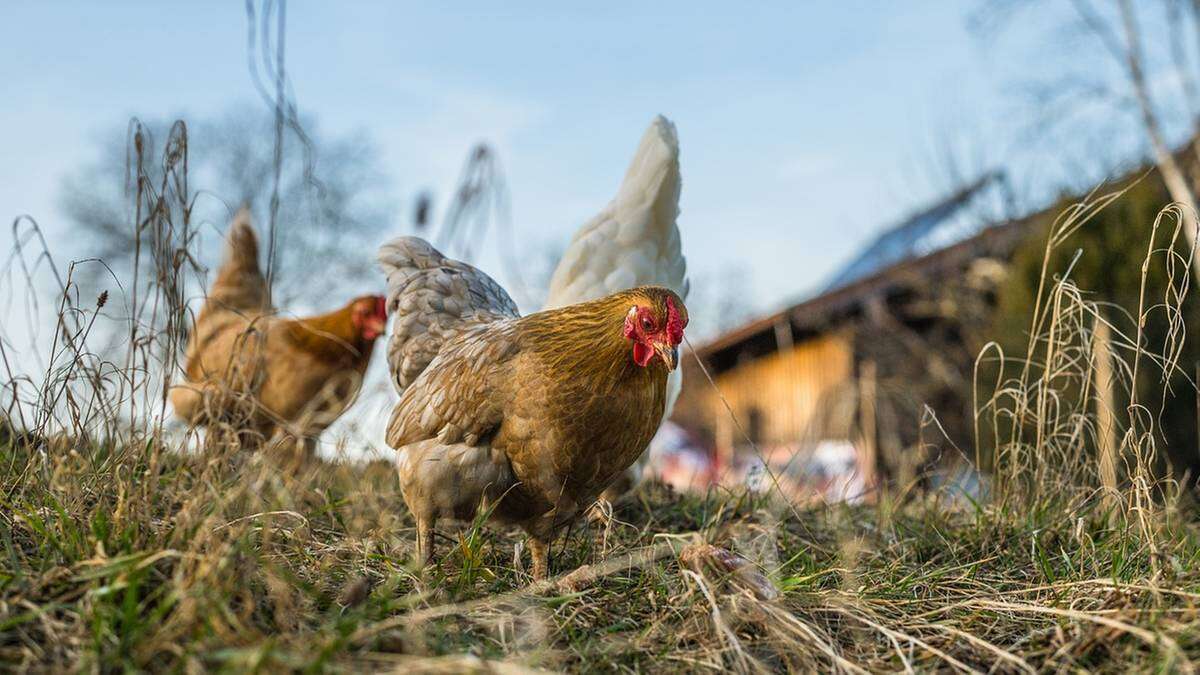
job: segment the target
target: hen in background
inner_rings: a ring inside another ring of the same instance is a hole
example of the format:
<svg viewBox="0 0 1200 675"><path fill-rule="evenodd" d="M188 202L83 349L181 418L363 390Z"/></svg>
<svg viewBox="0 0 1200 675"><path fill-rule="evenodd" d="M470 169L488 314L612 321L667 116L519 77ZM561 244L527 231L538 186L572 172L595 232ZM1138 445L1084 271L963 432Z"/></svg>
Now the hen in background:
<svg viewBox="0 0 1200 675"><path fill-rule="evenodd" d="M615 198L597 215L577 231L552 276L545 309L552 309L595 299L640 285L656 285L668 288L687 300L686 260L682 254L677 220L681 187L678 140L675 126L661 115L654 119L641 140ZM639 484L643 473L647 454L643 454L601 497L614 502ZM662 419L668 419L682 387L682 368L671 373L668 383L667 403Z"/></svg>
<svg viewBox="0 0 1200 675"><path fill-rule="evenodd" d="M224 259L194 326L186 352L186 382L172 387L169 396L177 416L192 425L233 430L244 445L256 446L274 438L298 442L311 456L318 435L346 410L357 395L376 340L386 328L385 298L365 294L332 313L296 319L277 316L271 305L268 287L259 267L257 238L247 209L241 209L230 226Z"/></svg>
<svg viewBox="0 0 1200 675"><path fill-rule="evenodd" d="M422 239L403 236L381 247L379 259L388 281L388 308L394 318L387 358L400 399L392 413L386 436L388 445L399 450L398 466L403 496L417 523L418 556L424 565L432 561L435 523L440 519L470 520L482 508L499 520L520 525L528 532L535 579L548 573L548 545L555 533L578 517L641 454L660 425L666 403L668 373L678 365L678 350L688 318L682 299L670 289L645 285L588 302L520 317L512 299L494 280L468 264L447 258Z"/></svg>

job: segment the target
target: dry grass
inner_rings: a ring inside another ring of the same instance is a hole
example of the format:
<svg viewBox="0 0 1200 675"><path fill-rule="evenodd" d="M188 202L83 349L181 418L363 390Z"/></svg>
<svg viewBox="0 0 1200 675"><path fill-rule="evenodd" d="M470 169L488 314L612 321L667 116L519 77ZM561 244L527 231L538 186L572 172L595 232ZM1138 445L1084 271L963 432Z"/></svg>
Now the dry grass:
<svg viewBox="0 0 1200 675"><path fill-rule="evenodd" d="M418 672L561 670L656 671L1192 671L1200 655L1200 527L1173 482L1160 477L1152 400L1096 415L1097 381L1126 386L1143 371L1173 372L1181 333L1154 347L1098 306L1070 282L1069 270L1048 270L1017 377L976 384L976 444L993 452L993 488L985 501L894 486L874 506L793 508L769 496L720 493L680 497L652 485L603 524L579 527L554 548L555 583L531 585L515 533L470 526L443 542L441 566L422 581L410 566L414 534L391 465L311 463L284 471L267 454L245 455L214 441L184 452L187 439L162 429L163 386L178 370L191 244L186 178L186 128L176 129L162 185L135 184L136 226L150 229L152 248L136 258L152 270L107 303L121 328L118 352L88 347L101 306L77 297L69 271L58 281L58 325L36 376L15 375L10 343L0 342L7 379L1 388L6 409L0 444L0 665L20 670L406 670ZM737 551L767 576L776 592L766 593L749 575L681 562L681 550L700 541ZM1132 309L1134 318L1179 307L1192 261L1164 244L1147 252L1147 265L1168 265L1178 273L1169 296ZM1053 249L1103 198L1065 215L1047 245ZM1093 451L1102 435L1113 449L1102 471ZM1160 224L1166 241L1179 233L1169 210ZM1108 340L1095 340L1096 320L1112 324ZM16 254L14 268L30 269L28 248ZM992 348L981 355L981 367L1003 357ZM1103 377L1095 376L1100 356L1112 360Z"/></svg>
<svg viewBox="0 0 1200 675"><path fill-rule="evenodd" d="M525 666L559 669L810 670L932 670L1187 669L1200 654L1200 540L1193 524L1162 528L1148 542L1134 522L1111 523L1094 498L1035 504L1026 509L954 506L930 496L899 507L835 507L781 512L767 500L679 497L653 487L606 526L575 531L556 548L555 571L594 566L560 583L527 589L527 571L513 562L517 533L470 528L445 545L441 567L423 584L411 568L413 532L390 465L318 465L287 476L262 456L239 461L219 454L155 453L156 440L120 446L17 439L4 443L3 559L0 660L12 667L49 669L290 668L460 667L463 654ZM673 551L691 541L713 542L755 560L782 594L763 601L736 578L682 566Z"/></svg>

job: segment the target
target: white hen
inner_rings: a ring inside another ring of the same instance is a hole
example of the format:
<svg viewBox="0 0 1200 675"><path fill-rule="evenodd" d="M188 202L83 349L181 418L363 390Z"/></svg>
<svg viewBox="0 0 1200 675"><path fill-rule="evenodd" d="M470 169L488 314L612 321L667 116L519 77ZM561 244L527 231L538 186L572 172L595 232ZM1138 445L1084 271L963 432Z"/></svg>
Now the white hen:
<svg viewBox="0 0 1200 675"><path fill-rule="evenodd" d="M674 291L686 300L688 289L685 259L681 252L680 234L676 223L681 186L677 132L672 122L660 115L654 119L642 138L615 198L597 215L577 231L552 276L545 310L592 300L639 285L662 285ZM625 477L606 491L604 497L612 501L637 485L643 472L646 454L627 470ZM663 420L668 419L682 386L682 368L676 368L670 376Z"/></svg>

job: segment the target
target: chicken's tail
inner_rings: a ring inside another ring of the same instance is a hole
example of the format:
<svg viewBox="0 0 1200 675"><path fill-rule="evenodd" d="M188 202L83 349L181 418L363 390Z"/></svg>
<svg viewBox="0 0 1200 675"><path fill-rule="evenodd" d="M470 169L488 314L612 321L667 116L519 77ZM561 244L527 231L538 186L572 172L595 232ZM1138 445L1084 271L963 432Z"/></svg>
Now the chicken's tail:
<svg viewBox="0 0 1200 675"><path fill-rule="evenodd" d="M669 239L672 231L677 244L678 240L676 221L679 211L678 204L682 185L679 158L679 147L676 129L673 123L660 114L654 119L642 138L624 177L614 202L618 219L631 222L640 218L649 209L650 217L645 230L646 235Z"/></svg>
<svg viewBox="0 0 1200 675"><path fill-rule="evenodd" d="M387 312L393 318L387 357L395 386L401 394L436 356L443 345L469 325L519 316L515 304L499 284L469 264L448 258L423 239L406 235L385 243L379 250L378 261L387 279Z"/></svg>
<svg viewBox="0 0 1200 675"><path fill-rule="evenodd" d="M222 308L250 312L267 311L270 307L270 297L268 288L259 266L258 257L258 238L251 222L251 215L248 207L242 207L235 216L228 230L224 257L208 296L208 302L219 304Z"/></svg>
<svg viewBox="0 0 1200 675"><path fill-rule="evenodd" d="M678 138L674 125L661 114L653 120L641 139L615 198L596 216L577 231L551 279L546 308L554 308L591 300L636 286L652 284L665 286L686 297L688 289L685 260L682 254L677 220L681 187Z"/></svg>

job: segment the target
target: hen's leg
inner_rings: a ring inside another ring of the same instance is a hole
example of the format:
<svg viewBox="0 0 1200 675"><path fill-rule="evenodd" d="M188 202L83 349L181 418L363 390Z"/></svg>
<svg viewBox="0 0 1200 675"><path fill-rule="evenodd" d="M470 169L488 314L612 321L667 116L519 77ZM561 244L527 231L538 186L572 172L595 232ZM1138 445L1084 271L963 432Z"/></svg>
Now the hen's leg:
<svg viewBox="0 0 1200 675"><path fill-rule="evenodd" d="M546 539L538 536L531 535L528 539L532 560L532 575L535 581L543 580L547 578L548 574L548 566L549 546Z"/></svg>
<svg viewBox="0 0 1200 675"><path fill-rule="evenodd" d="M421 518L417 520L417 557L419 565L423 568L427 568L433 561L434 547L434 532L433 528L434 522L432 518Z"/></svg>
<svg viewBox="0 0 1200 675"><path fill-rule="evenodd" d="M529 535L529 546L533 562L532 574L535 580L543 580L548 576L549 548L557 533L566 525L570 524L579 512L578 506L573 499L561 494L554 508L543 514L534 521L525 525L526 530Z"/></svg>

